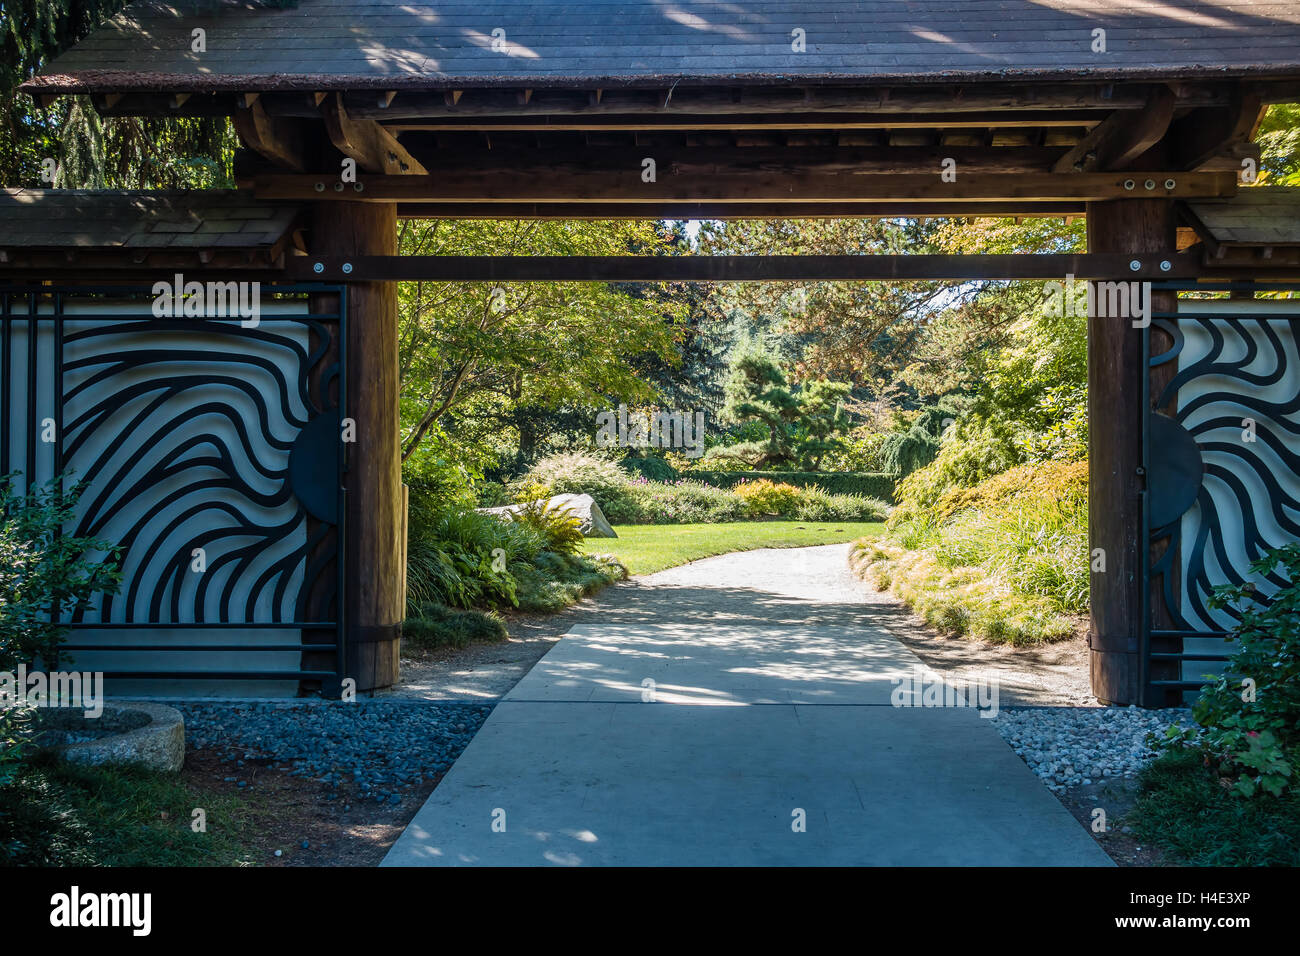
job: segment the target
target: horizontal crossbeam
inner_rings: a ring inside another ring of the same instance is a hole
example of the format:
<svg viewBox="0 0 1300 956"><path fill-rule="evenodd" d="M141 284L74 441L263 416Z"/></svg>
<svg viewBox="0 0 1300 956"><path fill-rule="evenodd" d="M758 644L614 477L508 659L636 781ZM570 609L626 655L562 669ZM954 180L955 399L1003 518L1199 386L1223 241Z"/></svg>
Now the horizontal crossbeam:
<svg viewBox="0 0 1300 956"><path fill-rule="evenodd" d="M1165 257L1106 254L713 256L365 256L348 259L296 256L287 261L286 274L288 278L339 281L706 281L775 281L988 280L1085 278L1115 280L1149 280L1198 277L1202 272L1197 255L1171 253Z"/></svg>
<svg viewBox="0 0 1300 956"><path fill-rule="evenodd" d="M273 174L254 177L254 190L258 199L425 203L482 203L558 202L568 204L698 202L722 204L835 202L956 203L1055 202L1142 198L1176 199L1230 197L1236 194L1237 178L1233 172L1019 173L957 173L955 181L945 181L940 171L906 174L865 174L813 171L761 170L742 175L726 172L700 172L684 175L640 164L624 169L478 169L458 167L427 175L369 176L352 185L322 176Z"/></svg>

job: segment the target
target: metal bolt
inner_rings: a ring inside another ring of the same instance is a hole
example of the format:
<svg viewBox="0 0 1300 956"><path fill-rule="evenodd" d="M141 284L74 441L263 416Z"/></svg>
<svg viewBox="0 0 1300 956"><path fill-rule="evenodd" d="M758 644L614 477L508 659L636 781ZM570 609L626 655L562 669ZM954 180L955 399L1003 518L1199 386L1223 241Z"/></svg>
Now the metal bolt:
<svg viewBox="0 0 1300 956"><path fill-rule="evenodd" d="M1140 260L1135 259L1130 261L1129 266L1130 270L1134 272L1140 271L1142 264Z"/></svg>
<svg viewBox="0 0 1300 956"><path fill-rule="evenodd" d="M315 190L318 192L323 192L325 188L324 182L317 182L315 185Z"/></svg>
<svg viewBox="0 0 1300 956"><path fill-rule="evenodd" d="M344 188L344 185L341 181L334 184L334 188L336 192L342 192Z"/></svg>
<svg viewBox="0 0 1300 956"><path fill-rule="evenodd" d="M1173 190L1176 186L1176 181L1172 178L1170 178L1165 181L1164 185L1167 190Z"/></svg>
<svg viewBox="0 0 1300 956"><path fill-rule="evenodd" d="M320 262L316 262L313 266L313 271L318 274L323 273L324 271L324 265Z"/></svg>
<svg viewBox="0 0 1300 956"><path fill-rule="evenodd" d="M1160 263L1160 267L1161 271L1167 272L1171 271L1172 267L1172 263L1168 260L1162 260Z"/></svg>
<svg viewBox="0 0 1300 956"><path fill-rule="evenodd" d="M361 192L364 188L364 184L360 182L355 182L353 187L356 192Z"/></svg>
<svg viewBox="0 0 1300 956"><path fill-rule="evenodd" d="M1126 179L1123 184L1125 190L1133 190L1135 187L1135 181L1131 179Z"/></svg>
<svg viewBox="0 0 1300 956"><path fill-rule="evenodd" d="M1148 190L1154 190L1156 186L1155 180L1148 179L1145 183L1145 188Z"/></svg>
<svg viewBox="0 0 1300 956"><path fill-rule="evenodd" d="M353 267L351 263L345 262L342 266L342 272L345 274L351 274L353 270Z"/></svg>

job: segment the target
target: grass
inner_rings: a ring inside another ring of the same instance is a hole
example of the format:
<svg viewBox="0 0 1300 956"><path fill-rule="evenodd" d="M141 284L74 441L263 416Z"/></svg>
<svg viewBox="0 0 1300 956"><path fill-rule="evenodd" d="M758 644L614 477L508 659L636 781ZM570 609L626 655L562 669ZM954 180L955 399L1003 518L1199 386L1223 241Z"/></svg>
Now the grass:
<svg viewBox="0 0 1300 956"><path fill-rule="evenodd" d="M1300 792L1293 791L1278 799L1264 794L1248 799L1235 795L1220 785L1212 771L1204 767L1198 754L1172 752L1157 759L1144 770L1140 778L1142 790L1135 808L1125 818L1139 838L1154 844L1179 861L1196 866L1300 866Z"/></svg>
<svg viewBox="0 0 1300 956"><path fill-rule="evenodd" d="M633 574L646 574L678 566L702 558L735 552L766 548L789 548L841 543L878 536L884 527L882 522L810 522L783 520L674 525L630 525L616 526L617 539L593 538L585 541L584 550L592 554L611 554Z"/></svg>
<svg viewBox="0 0 1300 956"><path fill-rule="evenodd" d="M82 766L37 757L0 790L0 865L199 866L247 865L253 858L250 837L259 825L257 808L244 799L205 791L186 783L181 777L126 765ZM206 832L194 832L191 825L196 807L206 812Z"/></svg>

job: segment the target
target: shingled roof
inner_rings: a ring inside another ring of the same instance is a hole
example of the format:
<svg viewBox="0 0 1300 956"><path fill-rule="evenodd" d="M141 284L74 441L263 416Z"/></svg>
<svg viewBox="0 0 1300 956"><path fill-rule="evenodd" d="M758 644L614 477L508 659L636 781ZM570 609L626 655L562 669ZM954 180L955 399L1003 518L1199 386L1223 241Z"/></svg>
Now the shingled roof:
<svg viewBox="0 0 1300 956"><path fill-rule="evenodd" d="M240 191L185 192L179 191L113 192L0 188L0 273L36 266L60 269L107 262L120 268L192 264L260 269L278 266L292 245L301 210L296 204L261 202Z"/></svg>
<svg viewBox="0 0 1300 956"><path fill-rule="evenodd" d="M283 239L300 211L298 206L261 202L241 193L162 191L113 192L0 188L0 247L38 249L140 249L215 248L256 249L273 247Z"/></svg>
<svg viewBox="0 0 1300 956"><path fill-rule="evenodd" d="M57 59L25 88L43 92L233 91L382 89L399 90L502 86L641 85L725 79L729 82L894 82L1066 78L1166 78L1204 76L1279 76L1300 74L1300 3L1259 0L815 0L562 0L449 0L421 5L398 0L302 0L292 8L274 9L235 0L170 3L140 0ZM206 52L192 52L193 30L206 30ZM1093 53L1093 30L1105 29L1106 53ZM794 52L795 31L803 31L807 51Z"/></svg>

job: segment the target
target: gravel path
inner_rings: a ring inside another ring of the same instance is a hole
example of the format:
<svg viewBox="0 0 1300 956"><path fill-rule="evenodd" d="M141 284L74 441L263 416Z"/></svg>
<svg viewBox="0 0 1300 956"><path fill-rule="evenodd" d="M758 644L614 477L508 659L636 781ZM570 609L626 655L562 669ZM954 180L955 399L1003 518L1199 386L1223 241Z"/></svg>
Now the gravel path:
<svg viewBox="0 0 1300 956"><path fill-rule="evenodd" d="M1051 790L1059 793L1078 785L1089 785L1107 778L1133 778L1155 755L1146 742L1148 734L1161 735L1170 724L1181 720L1185 726L1190 720L1190 709L1145 710L1134 707L1121 708L1033 708L1002 710L993 723L1004 738Z"/></svg>
<svg viewBox="0 0 1300 956"><path fill-rule="evenodd" d="M268 765L334 786L350 781L361 796L400 805L403 791L445 772L465 748L492 709L492 704L358 700L352 703L306 700L279 702L173 703L185 718L187 747L215 752L231 768L229 781L246 787L244 767Z"/></svg>

